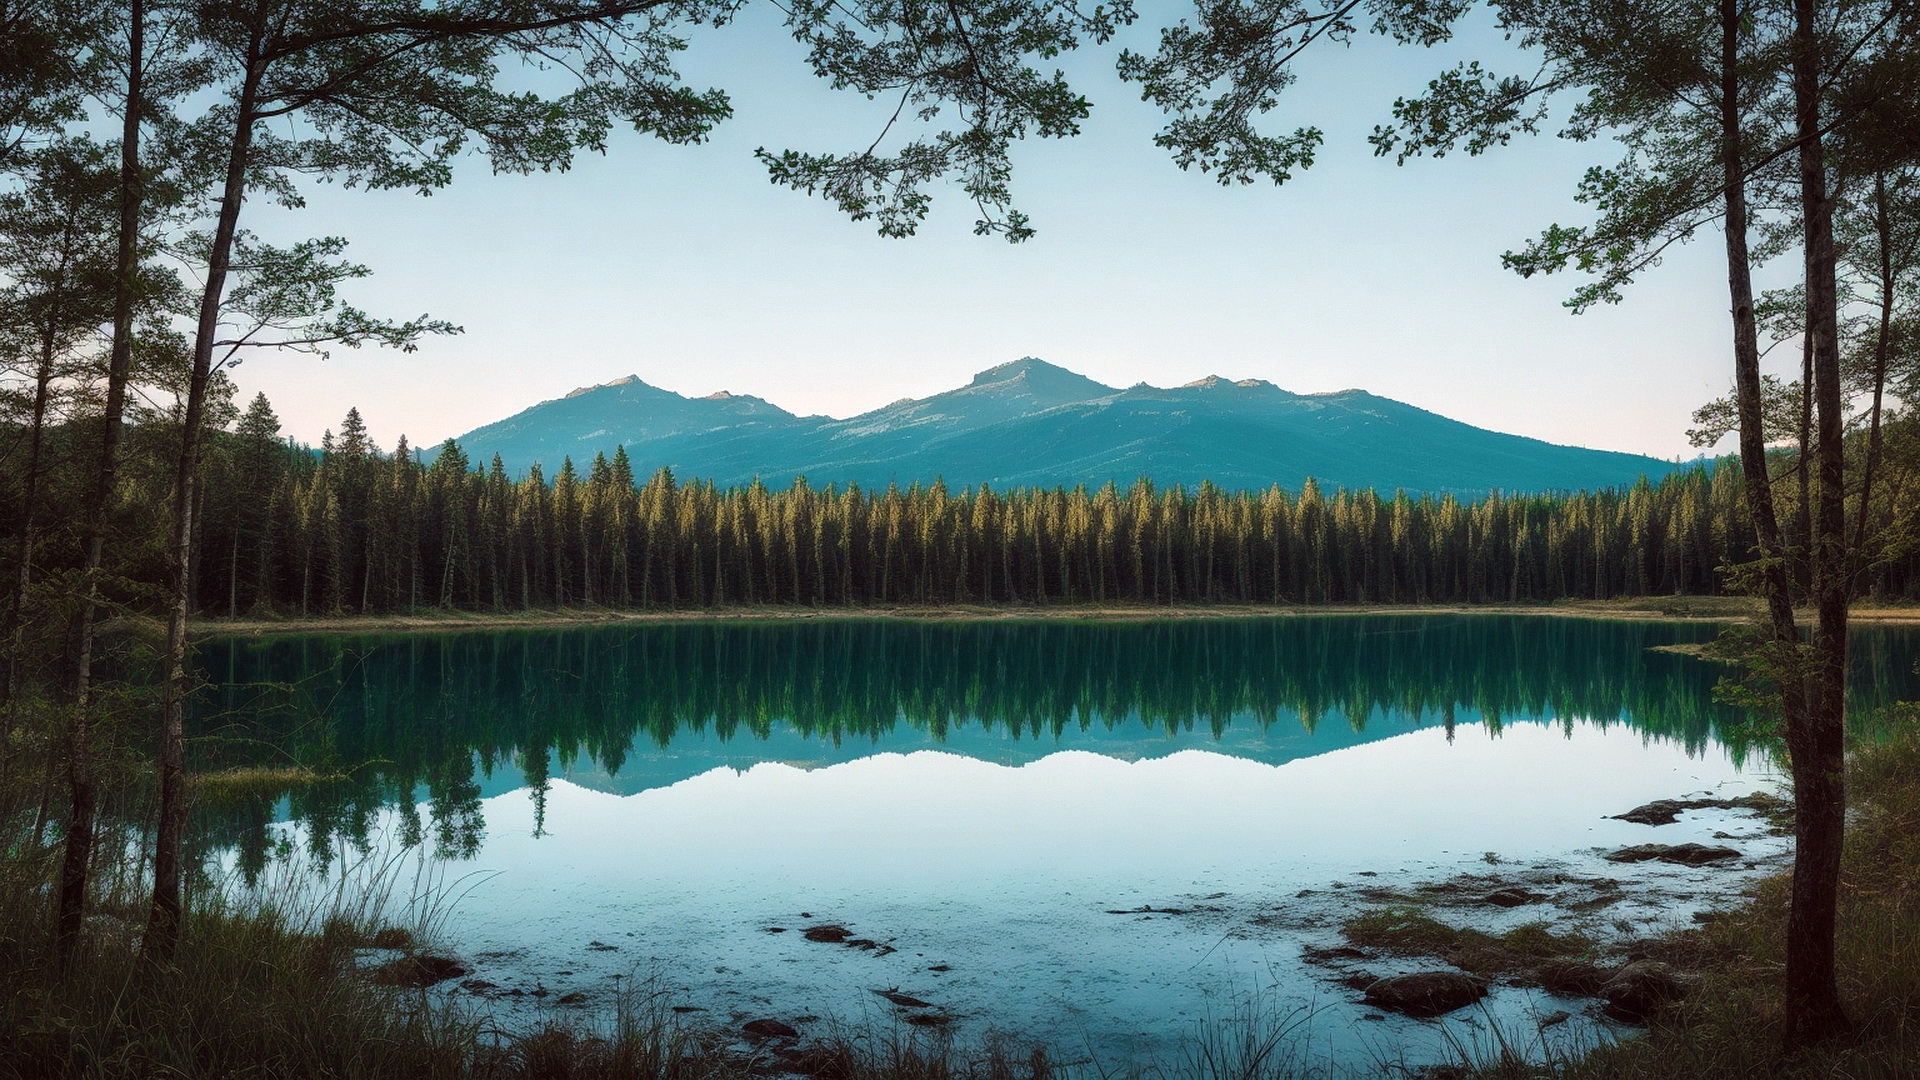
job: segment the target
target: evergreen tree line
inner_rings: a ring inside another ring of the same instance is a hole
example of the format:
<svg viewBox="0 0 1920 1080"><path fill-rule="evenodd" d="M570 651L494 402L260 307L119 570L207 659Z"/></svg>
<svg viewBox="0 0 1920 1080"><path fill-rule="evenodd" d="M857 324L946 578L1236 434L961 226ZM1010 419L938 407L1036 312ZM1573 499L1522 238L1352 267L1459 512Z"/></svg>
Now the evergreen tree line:
<svg viewBox="0 0 1920 1080"><path fill-rule="evenodd" d="M356 410L316 453L280 441L270 403L259 396L210 456L195 563L195 606L202 614L375 614L429 608L496 611L585 605L654 609L771 605L854 607L894 605L1472 603L1719 594L1733 586L1723 569L1751 560L1754 543L1737 468L1704 465L1623 490L1553 494L1490 494L1481 499L1324 489L1309 478L1296 492L1276 485L1259 492L1156 486L1144 478L1127 487L954 491L939 482L886 489L752 485L725 489L658 469L642 481L622 447L580 469L567 459L550 478L538 465L514 480L499 459L477 468L450 439L429 464L403 440L391 455L376 451ZM1863 591L1898 599L1920 592L1920 563L1897 548L1861 573Z"/></svg>

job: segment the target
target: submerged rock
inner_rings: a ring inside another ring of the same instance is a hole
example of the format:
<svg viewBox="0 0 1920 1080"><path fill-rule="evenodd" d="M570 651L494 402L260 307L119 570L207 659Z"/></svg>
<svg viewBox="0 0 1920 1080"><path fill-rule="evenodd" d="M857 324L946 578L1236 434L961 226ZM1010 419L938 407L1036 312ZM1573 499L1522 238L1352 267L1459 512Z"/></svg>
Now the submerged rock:
<svg viewBox="0 0 1920 1080"><path fill-rule="evenodd" d="M1742 852L1728 847L1702 845L1697 843L1685 843L1680 845L1646 844L1629 846L1605 855L1605 859L1616 862L1633 862L1658 861L1689 866L1702 866L1740 857Z"/></svg>
<svg viewBox="0 0 1920 1080"><path fill-rule="evenodd" d="M1566 997L1588 997L1596 995L1614 973L1593 964L1566 958L1553 958L1542 963L1531 971L1531 979L1550 993Z"/></svg>
<svg viewBox="0 0 1920 1080"><path fill-rule="evenodd" d="M852 932L843 926L828 924L809 928L802 933L806 940L818 942L833 943L843 943L852 937Z"/></svg>
<svg viewBox="0 0 1920 1080"><path fill-rule="evenodd" d="M888 1000L896 1005L908 1008L928 1008L933 1007L931 1003L900 992L897 987L884 990L875 990L874 993Z"/></svg>
<svg viewBox="0 0 1920 1080"><path fill-rule="evenodd" d="M1607 1011L1615 1017L1634 1022L1645 1022L1656 1017L1686 997L1695 980L1660 961L1641 960L1627 964L1614 974L1599 990L1599 994L1607 1003Z"/></svg>
<svg viewBox="0 0 1920 1080"><path fill-rule="evenodd" d="M1548 898L1544 895L1521 888L1514 887L1500 889L1486 895L1480 899L1485 904L1507 908L1542 902Z"/></svg>
<svg viewBox="0 0 1920 1080"><path fill-rule="evenodd" d="M1363 997L1368 1004L1419 1018L1436 1017L1474 1003L1487 995L1485 981L1457 972L1438 971L1396 975L1377 980L1366 987Z"/></svg>
<svg viewBox="0 0 1920 1080"><path fill-rule="evenodd" d="M1681 812L1697 809L1743 809L1766 813L1776 812L1785 808L1788 804L1778 797L1759 792L1735 798L1660 799L1650 802L1619 815L1614 815L1613 819L1656 826L1674 823Z"/></svg>
<svg viewBox="0 0 1920 1080"><path fill-rule="evenodd" d="M1613 819L1654 826L1674 823L1680 813L1687 809L1693 808L1691 803L1678 800L1662 799L1650 802L1618 815L1613 815Z"/></svg>
<svg viewBox="0 0 1920 1080"><path fill-rule="evenodd" d="M775 1019L768 1018L750 1021L743 1025L742 1030L748 1035L761 1038L797 1038L800 1033L788 1024Z"/></svg>
<svg viewBox="0 0 1920 1080"><path fill-rule="evenodd" d="M1364 950L1348 945L1326 947L1303 947L1302 952L1303 958L1312 963L1329 964L1345 960L1366 960L1371 955Z"/></svg>

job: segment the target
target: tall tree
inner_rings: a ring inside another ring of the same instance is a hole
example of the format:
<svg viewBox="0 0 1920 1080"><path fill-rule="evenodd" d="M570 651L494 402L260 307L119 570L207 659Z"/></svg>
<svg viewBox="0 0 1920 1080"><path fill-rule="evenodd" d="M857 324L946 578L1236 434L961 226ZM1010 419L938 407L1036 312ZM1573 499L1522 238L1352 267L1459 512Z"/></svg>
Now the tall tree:
<svg viewBox="0 0 1920 1080"><path fill-rule="evenodd" d="M1700 4L1495 0L1499 24L1539 65L1531 75L1501 77L1472 61L1443 72L1422 96L1394 103L1395 123L1375 130L1375 149L1401 158L1461 149L1473 155L1541 129L1555 94L1576 98L1562 134L1581 140L1613 134L1627 150L1619 166L1589 171L1578 196L1602 210L1593 227L1554 227L1507 264L1524 275L1575 268L1595 275L1569 302L1576 309L1612 300L1670 247L1720 219L1726 243L1744 488L1759 541L1754 573L1768 607L1767 670L1776 677L1796 792L1796 869L1788 941L1786 1041L1793 1046L1845 1029L1835 978L1833 921L1844 827L1843 743L1848 551L1831 180L1826 145L1907 91L1902 79L1855 79L1855 72L1911 72L1913 19L1901 1L1796 0L1787 12L1737 0ZM1303 128L1287 138L1264 135L1257 124L1294 77L1287 62L1317 39L1341 39L1356 31L1358 3L1240 0L1198 6L1195 22L1164 31L1154 56L1123 56L1122 71L1175 117L1160 137L1185 164L1216 172L1222 182L1282 181L1311 159L1319 132ZM1818 616L1811 646L1803 646L1765 454L1766 433L1752 282L1750 192L1760 186L1797 202L1810 394L1814 417L1811 585ZM1406 42L1431 44L1448 38L1470 3L1388 0L1370 6L1374 28Z"/></svg>

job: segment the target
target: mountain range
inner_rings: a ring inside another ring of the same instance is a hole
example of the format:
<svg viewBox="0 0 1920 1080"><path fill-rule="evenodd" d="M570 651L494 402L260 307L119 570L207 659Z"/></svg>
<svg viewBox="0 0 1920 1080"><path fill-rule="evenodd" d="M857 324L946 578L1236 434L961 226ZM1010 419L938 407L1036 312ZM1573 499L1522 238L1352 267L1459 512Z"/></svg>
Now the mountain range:
<svg viewBox="0 0 1920 1080"><path fill-rule="evenodd" d="M1209 480L1226 489L1297 488L1310 476L1324 486L1479 495L1495 489L1516 492L1622 487L1673 471L1675 464L1651 457L1568 446L1482 429L1360 390L1298 395L1261 380L1231 381L1215 376L1173 388L1108 386L1031 356L982 371L967 386L921 399L905 399L847 419L796 415L758 397L722 392L694 399L650 385L633 376L583 388L457 437L470 460L483 465L497 453L515 476L538 462L550 477L569 456L582 471L595 455L623 446L641 479L664 465L681 479L708 479L724 487L760 479L778 489L802 475L814 486L857 484L871 489L944 479L951 488L989 483L996 488L1116 483L1124 487L1143 475L1162 487Z"/></svg>

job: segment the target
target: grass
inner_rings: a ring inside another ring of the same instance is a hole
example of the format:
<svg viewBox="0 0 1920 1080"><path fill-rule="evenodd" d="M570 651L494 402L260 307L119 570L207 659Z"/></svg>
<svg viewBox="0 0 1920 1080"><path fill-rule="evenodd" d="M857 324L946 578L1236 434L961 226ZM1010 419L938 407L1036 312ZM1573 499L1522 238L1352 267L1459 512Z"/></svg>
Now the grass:
<svg viewBox="0 0 1920 1080"><path fill-rule="evenodd" d="M1528 923L1498 934L1447 925L1411 905L1395 905L1362 914L1343 923L1342 934L1354 946L1392 953L1435 957L1471 974L1490 977L1529 970L1546 960L1584 958L1594 952L1594 940L1576 932L1562 932L1543 922Z"/></svg>

